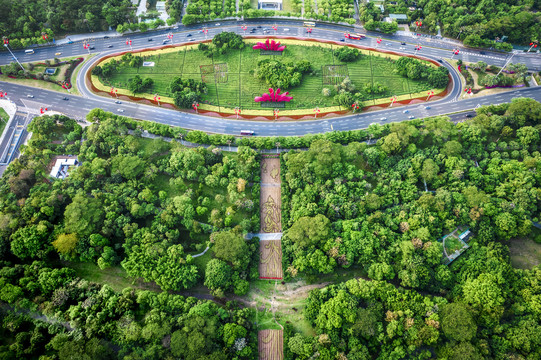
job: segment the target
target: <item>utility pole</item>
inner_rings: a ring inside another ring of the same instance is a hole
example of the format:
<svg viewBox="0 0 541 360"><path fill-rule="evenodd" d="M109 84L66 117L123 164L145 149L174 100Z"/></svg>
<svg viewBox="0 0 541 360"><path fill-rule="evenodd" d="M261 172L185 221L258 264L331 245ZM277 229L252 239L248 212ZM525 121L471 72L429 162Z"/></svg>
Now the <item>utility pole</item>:
<svg viewBox="0 0 541 360"><path fill-rule="evenodd" d="M24 72L25 70L24 68L17 58L13 53L9 47L9 39L7 37L3 37L3 43L4 45L8 50L12 56L19 65Z"/></svg>
<svg viewBox="0 0 541 360"><path fill-rule="evenodd" d="M500 70L496 76L497 77L504 69L510 62L512 58L513 58L516 53L513 53L511 57L509 59Z"/></svg>

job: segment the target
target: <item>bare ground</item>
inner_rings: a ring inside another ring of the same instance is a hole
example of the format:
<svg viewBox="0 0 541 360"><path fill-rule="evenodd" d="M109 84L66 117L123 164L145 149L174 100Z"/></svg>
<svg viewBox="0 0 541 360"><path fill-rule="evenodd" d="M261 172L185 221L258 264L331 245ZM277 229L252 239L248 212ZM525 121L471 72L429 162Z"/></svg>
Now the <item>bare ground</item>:
<svg viewBox="0 0 541 360"><path fill-rule="evenodd" d="M528 238L515 238L510 240L508 245L510 253L511 263L513 267L521 269L530 269L537 265L541 264L541 244L537 244L532 240Z"/></svg>

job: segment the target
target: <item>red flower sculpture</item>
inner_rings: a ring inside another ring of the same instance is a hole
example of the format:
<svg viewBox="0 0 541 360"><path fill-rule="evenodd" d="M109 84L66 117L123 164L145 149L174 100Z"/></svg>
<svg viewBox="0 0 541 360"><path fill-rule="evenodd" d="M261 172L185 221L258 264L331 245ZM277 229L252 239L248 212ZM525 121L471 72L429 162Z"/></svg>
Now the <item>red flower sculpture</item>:
<svg viewBox="0 0 541 360"><path fill-rule="evenodd" d="M266 43L258 42L255 46L254 44L253 49L259 49L271 51L280 51L280 52L285 50L286 46L280 46L280 42L276 42L275 40L269 41L269 39L268 39L264 42Z"/></svg>
<svg viewBox="0 0 541 360"><path fill-rule="evenodd" d="M292 100L292 96L286 96L290 93L288 92L283 93L285 94L280 94L280 89L278 88L275 93L274 89L270 88L269 89L269 94L265 93L261 96L259 97L255 97L254 100L256 102L288 102Z"/></svg>

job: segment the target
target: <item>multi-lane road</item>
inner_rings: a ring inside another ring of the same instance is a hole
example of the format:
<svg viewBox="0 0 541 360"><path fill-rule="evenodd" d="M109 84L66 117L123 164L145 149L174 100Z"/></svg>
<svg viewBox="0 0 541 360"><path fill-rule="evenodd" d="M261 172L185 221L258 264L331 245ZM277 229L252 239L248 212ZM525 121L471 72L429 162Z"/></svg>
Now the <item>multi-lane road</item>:
<svg viewBox="0 0 541 360"><path fill-rule="evenodd" d="M116 104L115 99L100 97L90 92L84 85L84 73L101 56L97 56L84 64L77 78L77 84L82 96L68 96L69 100L62 100L67 94L8 83L0 83L0 89L6 91L18 105L35 109L44 106L77 118L83 118L89 110L98 107L117 114L186 128L212 132L239 135L241 130L251 130L261 136L296 136L312 133L365 128L372 123L387 123L407 120L411 116L418 118L448 114L473 109L480 105L484 105L508 102L515 97L529 97L541 101L541 88L524 88L513 91L476 98L461 98L460 86L455 86L449 95L444 99L418 105L397 106L379 111L362 113L341 117L298 122L280 121L252 121L217 118L199 115L192 112L183 112L146 105L124 102ZM422 38L412 43L412 37L393 36L379 44L380 49L409 54L415 52L413 44L422 43L424 48L417 55L435 60L448 58L452 55L451 50L457 47L446 43L438 43ZM75 43L37 49L34 55L26 55L23 50L14 53L24 62L54 58L56 53L62 53L61 57L81 55L86 53L81 43ZM129 49L126 43L127 36L97 39L91 42L95 52L105 55ZM489 64L502 66L513 55L498 53L481 53L463 49L455 59L461 58L468 61L477 61L482 60ZM156 32L129 35L134 50L157 46L161 46L165 36L170 30L161 30ZM344 28L338 25L318 24L309 37L316 39L338 41L344 38ZM277 36L308 37L300 21L277 20ZM195 28L179 27L174 33L173 40L175 44L202 40L206 36ZM237 31L240 35L244 33L237 22L224 22L219 25L212 23L207 26L209 39L220 31ZM541 69L541 56L532 54L514 54L513 62L523 62L531 69ZM275 31L271 30L267 34L263 34L264 27L270 28L269 21L249 22L247 35L268 36L275 35ZM359 45L376 47L376 37L368 36L365 40L353 42ZM460 84L458 73L444 61L444 65L448 67L455 84ZM0 56L0 64L10 63L11 57L3 52ZM249 34L251 28L256 28L255 33ZM455 115L453 120L459 120L460 116Z"/></svg>

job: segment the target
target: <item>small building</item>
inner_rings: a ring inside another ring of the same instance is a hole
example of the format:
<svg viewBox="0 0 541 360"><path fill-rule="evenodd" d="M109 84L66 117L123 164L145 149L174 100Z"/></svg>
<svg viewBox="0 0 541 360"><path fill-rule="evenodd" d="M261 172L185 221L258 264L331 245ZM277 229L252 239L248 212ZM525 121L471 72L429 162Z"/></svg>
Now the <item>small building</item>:
<svg viewBox="0 0 541 360"><path fill-rule="evenodd" d="M71 158L67 159L57 159L55 164L52 169L49 176L59 179L64 179L68 177L68 171L70 167L78 165L78 161L77 158Z"/></svg>
<svg viewBox="0 0 541 360"><path fill-rule="evenodd" d="M395 21L400 24L401 23L407 23L408 21L408 16L405 14L389 14L390 22Z"/></svg>
<svg viewBox="0 0 541 360"><path fill-rule="evenodd" d="M282 10L282 0L259 0L258 3L258 9L267 10L273 10L277 11Z"/></svg>

